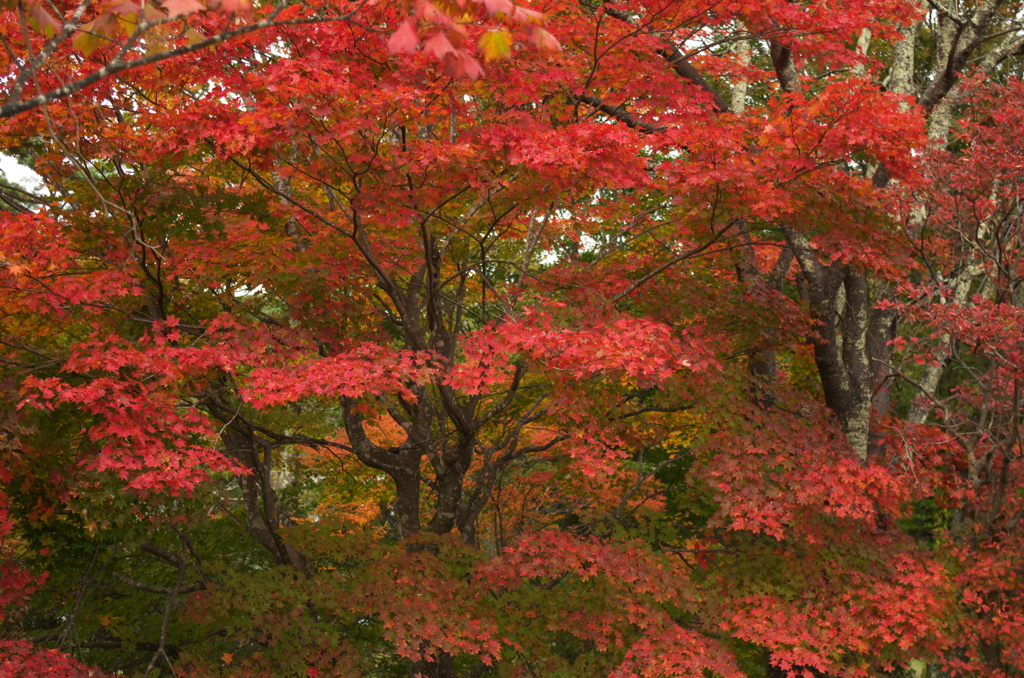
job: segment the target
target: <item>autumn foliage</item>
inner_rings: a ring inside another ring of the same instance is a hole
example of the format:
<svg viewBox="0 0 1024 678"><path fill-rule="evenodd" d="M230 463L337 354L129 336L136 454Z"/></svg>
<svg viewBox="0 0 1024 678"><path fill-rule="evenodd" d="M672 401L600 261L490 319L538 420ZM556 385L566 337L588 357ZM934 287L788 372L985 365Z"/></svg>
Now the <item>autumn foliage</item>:
<svg viewBox="0 0 1024 678"><path fill-rule="evenodd" d="M1020 6L996 1L953 6L889 0L835 2L646 0L637 3L483 0L314 3L181 0L81 4L27 0L1 7L3 151L37 172L38 187L0 187L0 676L612 676L1018 676L1024 674L1024 447L1020 426L1024 372L1023 162Z"/></svg>

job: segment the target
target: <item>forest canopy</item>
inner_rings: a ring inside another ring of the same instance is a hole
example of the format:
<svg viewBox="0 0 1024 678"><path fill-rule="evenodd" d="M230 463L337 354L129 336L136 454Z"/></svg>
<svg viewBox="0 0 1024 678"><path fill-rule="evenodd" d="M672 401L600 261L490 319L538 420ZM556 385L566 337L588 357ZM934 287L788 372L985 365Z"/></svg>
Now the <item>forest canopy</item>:
<svg viewBox="0 0 1024 678"><path fill-rule="evenodd" d="M38 174L38 187L0 186L0 676L149 676L730 678L1024 676L1024 447L1020 424L1024 373L1024 56L1024 7L1015 0L806 0L477 1L17 0L0 6L2 152Z"/></svg>

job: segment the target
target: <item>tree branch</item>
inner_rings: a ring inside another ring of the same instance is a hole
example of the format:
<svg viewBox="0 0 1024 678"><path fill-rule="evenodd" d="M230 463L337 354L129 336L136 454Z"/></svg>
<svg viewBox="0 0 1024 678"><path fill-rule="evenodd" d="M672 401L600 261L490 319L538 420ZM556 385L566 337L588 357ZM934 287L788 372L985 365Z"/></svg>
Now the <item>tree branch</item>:
<svg viewBox="0 0 1024 678"><path fill-rule="evenodd" d="M622 106L615 106L605 103L599 98L595 96L586 94L570 97L575 102L580 103L584 103L605 114L625 124L632 129L636 129L646 134L661 132L668 128L664 126L656 126L641 120L629 112Z"/></svg>

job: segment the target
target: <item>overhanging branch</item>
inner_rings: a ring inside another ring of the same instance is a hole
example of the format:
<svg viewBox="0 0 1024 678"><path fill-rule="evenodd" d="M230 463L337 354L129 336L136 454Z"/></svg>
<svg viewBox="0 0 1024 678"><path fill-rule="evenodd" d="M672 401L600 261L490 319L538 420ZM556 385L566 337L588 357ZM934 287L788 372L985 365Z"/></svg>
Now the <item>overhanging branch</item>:
<svg viewBox="0 0 1024 678"><path fill-rule="evenodd" d="M601 112L625 124L629 127L647 134L655 133L663 131L668 128L664 126L656 126L641 120L621 106L615 106L604 103L599 97L584 94L572 97L575 102L584 103Z"/></svg>

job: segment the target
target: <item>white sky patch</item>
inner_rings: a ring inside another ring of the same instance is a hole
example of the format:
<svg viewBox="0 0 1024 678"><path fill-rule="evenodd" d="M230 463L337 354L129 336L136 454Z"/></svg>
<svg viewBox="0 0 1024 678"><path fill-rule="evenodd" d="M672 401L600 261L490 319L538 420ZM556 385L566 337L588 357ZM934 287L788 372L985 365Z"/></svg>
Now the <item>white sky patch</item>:
<svg viewBox="0 0 1024 678"><path fill-rule="evenodd" d="M232 292L235 298L243 298L252 296L266 292L262 284L254 287L243 286L235 289Z"/></svg>
<svg viewBox="0 0 1024 678"><path fill-rule="evenodd" d="M33 192L39 193L44 191L45 187L42 177L28 167L22 164L15 157L0 153L0 171L7 180Z"/></svg>

